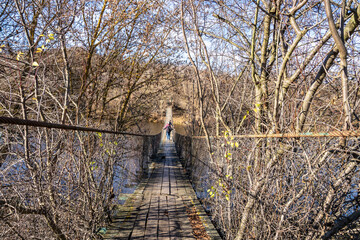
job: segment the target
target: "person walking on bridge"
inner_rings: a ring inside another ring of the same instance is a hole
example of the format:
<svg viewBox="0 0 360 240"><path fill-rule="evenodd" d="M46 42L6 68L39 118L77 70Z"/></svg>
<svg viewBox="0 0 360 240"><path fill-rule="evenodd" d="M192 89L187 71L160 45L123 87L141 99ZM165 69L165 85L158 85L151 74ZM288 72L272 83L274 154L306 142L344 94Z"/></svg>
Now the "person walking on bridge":
<svg viewBox="0 0 360 240"><path fill-rule="evenodd" d="M163 129L166 130L166 135L168 140L170 140L171 131L173 130L173 125L171 121L169 121L165 126Z"/></svg>

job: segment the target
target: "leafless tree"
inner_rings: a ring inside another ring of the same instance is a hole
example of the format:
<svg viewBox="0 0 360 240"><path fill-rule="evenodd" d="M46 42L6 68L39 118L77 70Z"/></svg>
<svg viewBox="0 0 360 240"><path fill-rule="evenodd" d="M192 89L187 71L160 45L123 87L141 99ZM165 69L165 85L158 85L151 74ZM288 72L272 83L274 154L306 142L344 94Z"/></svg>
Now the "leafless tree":
<svg viewBox="0 0 360 240"><path fill-rule="evenodd" d="M357 68L354 64L349 68L348 62L358 59L359 48L354 43L358 37L355 33L359 25L359 5L351 1L334 2L304 1L287 2L281 1L192 1L182 1L184 8L182 20L185 34L184 41L195 69L194 74L198 81L199 102L211 102L208 108L199 109L199 116L203 118L203 132L206 136L209 152L204 156L197 148L204 150L201 140L193 140L194 165L203 167L212 174L208 181L214 216L227 239L308 239L354 236L358 236L358 232L350 230L358 227L358 186L359 172L357 161L358 139L333 139L315 140L306 138L296 139L236 139L236 134L264 134L294 132L326 132L338 129L353 129L352 122L357 120ZM229 63L228 72L237 72L232 69L243 69L223 80L224 76L217 66ZM235 109L241 109L235 125L227 123L226 119ZM225 139L209 137L206 131L218 136L222 130ZM340 61L339 65L337 59L338 54Z"/></svg>
<svg viewBox="0 0 360 240"><path fill-rule="evenodd" d="M176 49L168 44L174 9L168 8L164 2L114 1L56 1L16 0L2 2L0 6L0 19L3 24L0 33L0 93L0 115L49 122L123 130L131 128L137 121L144 121L155 107L153 96L164 90L158 82L166 83L167 67L172 64L163 60ZM97 233L98 228L111 221L110 214L113 205L119 202L118 198L126 181L135 181L142 173L146 159L155 148L156 141L140 137L127 137L96 133L88 133L28 127L5 126L1 128L0 203L0 226L1 238L12 239L26 239L31 238L78 239L101 238Z"/></svg>

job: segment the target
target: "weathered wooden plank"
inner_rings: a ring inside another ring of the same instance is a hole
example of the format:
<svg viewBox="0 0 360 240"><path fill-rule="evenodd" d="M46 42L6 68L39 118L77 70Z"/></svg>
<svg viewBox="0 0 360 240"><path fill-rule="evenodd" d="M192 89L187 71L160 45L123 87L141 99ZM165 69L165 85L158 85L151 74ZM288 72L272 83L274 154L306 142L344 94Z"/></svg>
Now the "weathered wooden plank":
<svg viewBox="0 0 360 240"><path fill-rule="evenodd" d="M181 225L180 216L180 212L178 211L182 208L179 206L177 206L177 203L176 199L178 196L177 184L175 172L177 167L176 164L176 158L172 157L170 157L166 159L168 159L169 171L169 192L168 201L169 223L169 227L170 239L184 239L180 225Z"/></svg>
<svg viewBox="0 0 360 240"><path fill-rule="evenodd" d="M187 186L179 169L180 168L176 168L175 171L176 183L177 191L179 196L182 196L187 194Z"/></svg>
<svg viewBox="0 0 360 240"><path fill-rule="evenodd" d="M158 233L159 212L159 196L157 195L151 197L151 200L148 218L147 217L144 239L150 239L148 240L157 239Z"/></svg>
<svg viewBox="0 0 360 240"><path fill-rule="evenodd" d="M176 167L175 167L173 172L175 179L174 178L177 195L177 196L178 197L174 198L176 209L177 222L179 226L180 230L180 234L182 239L195 239L193 235L193 231L187 214L187 210L186 207L183 202L181 196L185 195L186 193L185 185L183 180L181 174L178 164L176 162Z"/></svg>
<svg viewBox="0 0 360 240"><path fill-rule="evenodd" d="M139 210L137 216L131 235L131 239L143 239L145 234L146 224L149 212L150 206L150 198L146 197L142 202Z"/></svg>
<svg viewBox="0 0 360 240"><path fill-rule="evenodd" d="M170 193L170 187L169 170L169 159L166 159L164 163L163 173L162 184L161 193L167 195L171 194Z"/></svg>
<svg viewBox="0 0 360 240"><path fill-rule="evenodd" d="M169 159L169 189L170 187L169 194L172 195L178 195L176 180L175 170L176 166L174 166L175 164L175 160L173 159Z"/></svg>
<svg viewBox="0 0 360 240"><path fill-rule="evenodd" d="M105 234L104 239L128 239L132 231L134 223L138 213L137 212L142 200L142 195L140 195L134 194L132 198L133 202L127 202L126 205L121 208L117 209L117 214L113 217L112 221L113 221L107 229L106 236Z"/></svg>
<svg viewBox="0 0 360 240"><path fill-rule="evenodd" d="M181 235L183 239L195 239L194 235L193 234L193 230L190 221L188 217L186 206L183 203L181 198L177 198L176 200L177 216L178 214L179 223L181 231Z"/></svg>
<svg viewBox="0 0 360 240"><path fill-rule="evenodd" d="M169 231L170 239L181 239L182 235L181 236L181 231L179 217L177 210L175 196L168 196L167 201L168 206L169 222Z"/></svg>
<svg viewBox="0 0 360 240"><path fill-rule="evenodd" d="M153 176L151 176L150 185L149 185L147 190L152 193L150 194L152 195L159 195L161 191L161 187L163 171L163 163L159 163L157 167L154 172Z"/></svg>
<svg viewBox="0 0 360 240"><path fill-rule="evenodd" d="M159 201L160 199L159 206L159 220L158 235L158 239L161 240L168 240L170 239L169 230L169 216L167 202L167 196L165 195L160 195Z"/></svg>

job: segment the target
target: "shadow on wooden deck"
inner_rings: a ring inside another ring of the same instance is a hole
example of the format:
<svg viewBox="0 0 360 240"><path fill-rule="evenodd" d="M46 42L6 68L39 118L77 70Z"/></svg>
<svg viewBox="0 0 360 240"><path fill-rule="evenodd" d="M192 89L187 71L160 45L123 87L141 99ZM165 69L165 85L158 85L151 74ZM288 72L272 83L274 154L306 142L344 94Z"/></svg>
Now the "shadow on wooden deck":
<svg viewBox="0 0 360 240"><path fill-rule="evenodd" d="M193 189L189 181L184 174L184 170L179 161L175 148L174 143L170 141L166 141L161 147L154 162L154 167L149 178L143 180L135 191L124 205L118 207L113 216L113 223L108 226L104 239L190 239L222 239L219 235L199 202ZM197 220L190 219L188 213L192 211L198 215ZM202 230L202 233L197 233Z"/></svg>

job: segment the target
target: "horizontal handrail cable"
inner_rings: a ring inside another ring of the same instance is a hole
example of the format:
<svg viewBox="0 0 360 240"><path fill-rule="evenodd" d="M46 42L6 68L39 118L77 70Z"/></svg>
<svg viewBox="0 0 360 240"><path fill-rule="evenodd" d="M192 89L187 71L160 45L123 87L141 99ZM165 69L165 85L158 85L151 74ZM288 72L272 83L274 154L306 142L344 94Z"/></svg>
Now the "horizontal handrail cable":
<svg viewBox="0 0 360 240"><path fill-rule="evenodd" d="M315 133L311 132L301 133L286 133L266 134L257 134L237 135L230 135L226 137L241 138L288 138L309 137L359 137L360 135L360 130L354 131L349 131L351 130L347 131L337 131L323 132ZM206 136L192 136L192 138L199 139L206 138ZM225 138L225 136L208 136L211 138Z"/></svg>
<svg viewBox="0 0 360 240"><path fill-rule="evenodd" d="M155 135L139 134L126 132L114 131L102 129L93 128L77 126L61 124L52 123L40 121L28 120L18 118L6 117L0 117L0 124L24 125L38 127L53 128L67 130L74 130L92 132L97 132L114 134L134 136L153 136ZM313 133L314 132L298 133L287 133L265 134L258 134L236 135L229 136L227 137L240 138L286 138L309 137L360 137L360 130L352 131L336 131ZM199 139L206 138L206 136L192 136L192 138ZM208 136L211 138L223 138L226 136Z"/></svg>
<svg viewBox="0 0 360 240"><path fill-rule="evenodd" d="M52 123L40 121L28 120L16 118L8 117L0 117L0 124L4 124L21 125L38 127L53 128L67 130L73 130L91 132L95 132L106 133L123 135L136 136L145 136L149 137L155 135L140 134L125 132L114 131L101 129L92 128L77 126L61 124Z"/></svg>

